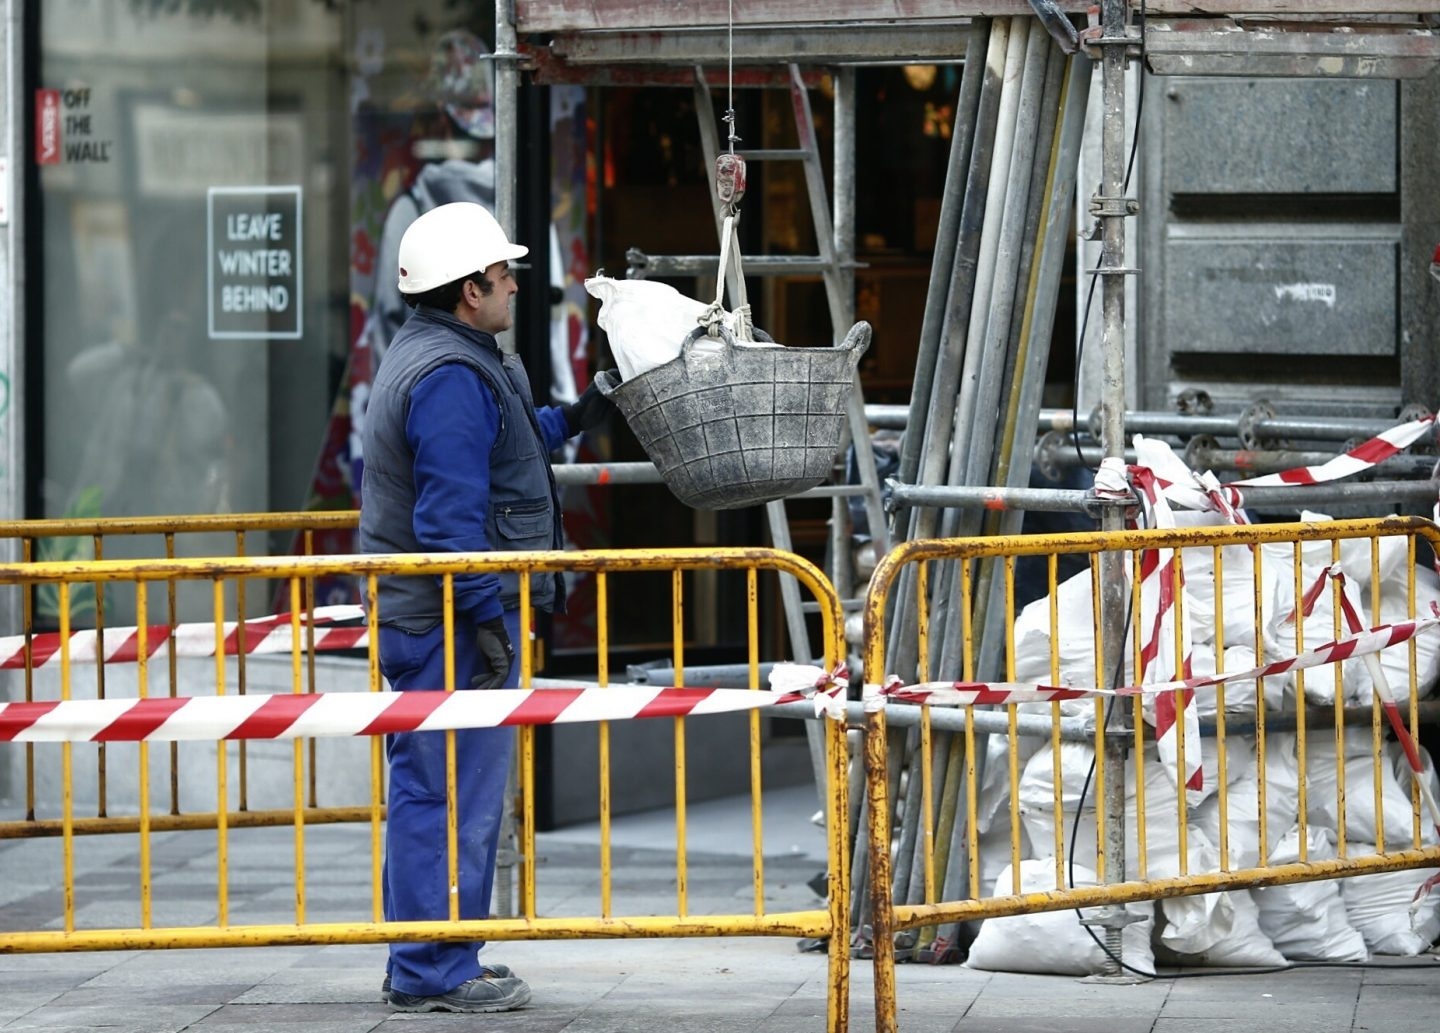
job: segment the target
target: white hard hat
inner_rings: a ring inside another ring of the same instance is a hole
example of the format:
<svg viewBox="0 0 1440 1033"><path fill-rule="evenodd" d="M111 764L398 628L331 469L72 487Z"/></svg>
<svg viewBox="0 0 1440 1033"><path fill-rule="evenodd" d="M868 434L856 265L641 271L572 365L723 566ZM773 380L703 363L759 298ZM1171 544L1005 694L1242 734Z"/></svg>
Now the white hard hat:
<svg viewBox="0 0 1440 1033"><path fill-rule="evenodd" d="M422 213L408 228L401 239L398 256L398 289L403 294L422 293L487 268L496 262L516 259L529 253L527 247L511 243L492 214L482 205L472 202L451 202Z"/></svg>

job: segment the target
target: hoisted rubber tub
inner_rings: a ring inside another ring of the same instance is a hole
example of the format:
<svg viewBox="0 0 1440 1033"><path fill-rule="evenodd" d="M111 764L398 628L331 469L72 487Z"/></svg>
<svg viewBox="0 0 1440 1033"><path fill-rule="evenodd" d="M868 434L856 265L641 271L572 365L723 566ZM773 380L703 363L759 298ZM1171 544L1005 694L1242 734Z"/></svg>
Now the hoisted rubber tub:
<svg viewBox="0 0 1440 1033"><path fill-rule="evenodd" d="M854 324L838 348L788 347L770 342L738 343L724 325L698 326L685 339L678 357L624 382L608 371L596 375L598 389L616 404L672 494L696 509L723 510L762 504L805 491L828 479L846 429L847 410L858 363L869 344L872 328L864 321Z"/></svg>
<svg viewBox="0 0 1440 1033"><path fill-rule="evenodd" d="M871 339L871 326L858 321L837 348L784 347L753 328L745 295L742 260L734 232L746 183L745 161L733 151L736 142L733 100L725 115L730 127L730 150L716 161L716 193L723 212L715 302L692 316L698 325L685 333L683 320L674 330L667 320L631 318L636 336L652 335L660 360L637 367L625 380L606 370L595 377L599 390L616 404L672 494L696 509L723 510L763 504L806 491L829 478L847 428L847 413L858 364ZM722 304L730 271L734 272L735 311L727 313ZM609 291L590 290L602 300L602 328ZM683 338L678 354L670 351L676 338ZM681 301L700 310L699 302Z"/></svg>

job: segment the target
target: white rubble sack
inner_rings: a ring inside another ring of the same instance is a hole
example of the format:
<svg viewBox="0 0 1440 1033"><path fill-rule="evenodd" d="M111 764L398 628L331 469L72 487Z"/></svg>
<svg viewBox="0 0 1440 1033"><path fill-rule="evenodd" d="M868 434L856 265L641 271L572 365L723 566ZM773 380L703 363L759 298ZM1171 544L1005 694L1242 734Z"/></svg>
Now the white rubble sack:
<svg viewBox="0 0 1440 1033"><path fill-rule="evenodd" d="M1421 700L1434 695L1440 676L1440 632L1431 630L1418 634L1408 643L1402 643L1381 651L1379 659L1391 697L1402 705L1409 699L1411 688L1410 648L1413 642L1416 695ZM1376 619L1367 615L1363 618L1367 624L1392 624L1410 619L1409 568L1402 566L1383 576L1381 582L1380 617ZM1432 615L1432 604L1440 606L1440 577L1430 566L1415 566L1415 616L1427 617ZM1368 667L1362 664L1355 676L1353 689L1345 694L1360 704L1368 704L1372 696L1372 679ZM1352 593L1352 598L1362 601L1365 607L1370 606L1370 594L1358 595Z"/></svg>
<svg viewBox="0 0 1440 1033"><path fill-rule="evenodd" d="M1420 903L1412 920L1409 909L1416 892L1433 873L1434 869L1407 869L1398 871L1351 876L1341 881L1341 893L1349 921L1361 934L1370 950L1375 954L1413 956L1425 952L1440 934L1440 895L1432 892ZM1348 847L1349 856L1356 857L1376 853L1375 845L1366 843L1350 843Z"/></svg>
<svg viewBox="0 0 1440 1033"><path fill-rule="evenodd" d="M1267 656L1290 655L1302 647L1309 649L1337 639L1334 583L1326 578L1297 640L1296 611L1295 550L1290 542L1261 545L1263 589L1268 600L1266 636L1280 652L1268 651ZM1371 540L1363 538L1340 540L1338 556L1349 597L1361 610L1366 628L1381 621L1369 617L1372 575L1378 571L1385 620L1401 620L1404 598L1408 596L1405 538L1394 536L1377 539L1372 565ZM1371 678L1363 658L1352 657L1337 665L1325 665L1305 672L1305 696L1314 705L1331 705L1336 691L1336 669L1341 673L1339 688L1343 703L1369 703ZM1308 592L1335 561L1332 541L1319 540L1301 544L1300 593ZM1403 646L1382 652L1392 685L1402 685L1408 695L1408 651ZM1307 522L1329 522L1329 515L1305 511L1300 518ZM1353 633L1341 616L1338 637L1343 638ZM1395 676L1402 667L1406 673L1401 681ZM1420 602L1421 612L1427 612L1427 604Z"/></svg>
<svg viewBox="0 0 1440 1033"><path fill-rule="evenodd" d="M1368 722L1362 725L1347 725L1345 732L1345 758L1344 826L1347 840L1374 842L1376 838L1375 768L1372 730ZM1337 770L1335 738L1332 727L1312 727L1307 738L1306 760L1308 821L1333 830L1339 827L1340 804ZM1384 759L1379 766L1384 839L1387 844L1407 843L1412 839L1413 815L1408 767L1402 776ZM1269 737L1272 756L1279 751L1283 740L1292 763L1297 763L1295 735ZM1435 827L1427 820L1421 820L1422 842L1436 842ZM1294 795L1286 803L1291 813L1279 819L1281 829L1296 821ZM1266 821L1276 822L1275 806L1280 802L1272 790L1268 798L1271 810Z"/></svg>
<svg viewBox="0 0 1440 1033"><path fill-rule="evenodd" d="M1096 802L1099 785L1091 770L1095 750L1085 743L1061 742L1060 747L1062 830L1066 854L1083 863L1093 865L1098 855ZM1144 755L1144 778L1147 864L1152 873L1156 864L1164 865L1178 854L1178 801L1174 778L1158 759L1155 745L1148 745ZM1020 814L1031 842L1037 850L1054 851L1055 825L1054 755L1047 745L1031 756L1019 780ZM1138 872L1138 827L1133 753L1126 762L1126 804L1127 872ZM1205 793L1212 792L1217 783L1214 750L1205 755ZM1077 828L1075 814L1083 801L1084 806Z"/></svg>
<svg viewBox="0 0 1440 1033"><path fill-rule="evenodd" d="M1369 958L1364 939L1349 921L1338 882L1332 878L1254 889L1252 894L1260 909L1260 926L1287 959L1294 961L1364 962ZM1328 829L1312 826L1307 831L1307 861L1330 859L1336 857L1334 833ZM1274 866L1299 861L1299 835L1296 827L1285 836L1269 859Z"/></svg>
<svg viewBox="0 0 1440 1033"><path fill-rule="evenodd" d="M1107 961L1104 950L1071 909L984 920L969 952L965 965L980 970L1082 976L1102 971ZM1147 973L1155 971L1150 941L1153 922L1153 904L1147 901L1127 904L1125 909L1142 919L1126 927L1122 934L1122 961L1126 965ZM1029 859L1021 862L1021 892L1037 892L1055 889L1055 858ZM1094 871L1077 865L1073 868L1074 886L1083 887L1098 885ZM1012 894L1012 873L1008 864L994 883L995 896ZM1104 930L1094 930L1103 942Z"/></svg>
<svg viewBox="0 0 1440 1033"><path fill-rule="evenodd" d="M1259 825L1258 786L1253 736L1229 736L1226 760L1227 790L1225 801L1225 845L1231 868L1248 868L1259 863ZM1203 830L1210 841L1216 845L1218 855L1222 841L1221 833L1222 817L1219 792L1191 810L1190 817L1193 826Z"/></svg>
<svg viewBox="0 0 1440 1033"><path fill-rule="evenodd" d="M1160 903L1164 921L1159 930L1159 940L1166 952L1182 964L1224 967L1272 967L1285 965L1285 959L1259 925L1257 907L1248 891L1233 890L1215 893L1167 898ZM1218 850L1201 829L1190 827L1187 838L1188 874L1215 872L1218 868ZM1178 877L1178 853L1148 864L1150 878Z"/></svg>
<svg viewBox="0 0 1440 1033"><path fill-rule="evenodd" d="M1385 743L1385 756L1398 783L1405 795L1411 798L1415 791L1415 777L1408 758L1401 743L1391 740ZM1420 779L1427 784L1432 798L1440 802L1440 778L1437 774L1431 754L1425 747L1417 744L1416 749L1421 765ZM1437 830L1429 810L1422 799L1417 803L1419 810L1418 821L1421 845L1433 845L1440 842L1440 830ZM1409 830L1401 841L1386 839L1386 846L1390 849L1407 849L1414 845L1414 813L1407 809L1406 814Z"/></svg>

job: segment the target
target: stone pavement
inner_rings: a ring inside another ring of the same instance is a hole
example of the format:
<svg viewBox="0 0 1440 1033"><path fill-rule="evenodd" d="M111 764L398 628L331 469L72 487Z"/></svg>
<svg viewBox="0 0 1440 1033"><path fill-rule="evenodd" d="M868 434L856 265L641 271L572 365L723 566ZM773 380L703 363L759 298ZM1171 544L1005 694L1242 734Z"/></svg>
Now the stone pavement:
<svg viewBox="0 0 1440 1033"><path fill-rule="evenodd" d="M346 1033L466 1030L585 1033L624 1031L821 1033L825 1027L825 957L800 951L791 939L733 938L494 943L484 956L515 967L532 984L534 1000L521 1012L491 1016L403 1015L391 1013L378 997L386 948L376 945L0 956L0 1029L121 1033L186 1031ZM897 972L900 1028L907 1033L1183 1033L1433 1033L1440 1025L1440 956L1356 966L1297 968L1280 974L1163 979L1137 985L1096 985L1069 978L984 973L957 967L902 965ZM751 895L748 849L749 798L693 806L688 841L691 911L700 913L744 910ZM816 807L813 787L767 793L766 885L770 908L812 907L807 881L823 867L821 833L808 819ZM616 910L674 909L672 820L643 816L616 819L614 829ZM234 831L232 903L239 921L283 921L291 895L285 876L293 834L287 829ZM133 921L134 839L119 836L83 839L76 856L80 926ZM157 923L189 921L213 906L214 837L190 834L156 838ZM41 915L55 915L55 842L0 842L0 924L37 929ZM539 836L541 907L579 908L598 897L593 828L575 828ZM353 869L353 851L368 850L367 830L332 826L307 830L310 918L368 891L338 874ZM874 1028L869 963L857 960L852 967L852 1026L856 1032Z"/></svg>

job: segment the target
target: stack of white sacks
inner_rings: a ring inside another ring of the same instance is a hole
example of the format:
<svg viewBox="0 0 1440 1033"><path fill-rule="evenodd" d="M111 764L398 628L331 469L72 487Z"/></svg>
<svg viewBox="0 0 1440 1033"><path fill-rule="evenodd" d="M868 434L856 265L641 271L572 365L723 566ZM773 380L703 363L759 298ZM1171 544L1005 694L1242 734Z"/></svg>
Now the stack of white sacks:
<svg viewBox="0 0 1440 1033"><path fill-rule="evenodd" d="M1433 871L1412 870L1130 904L1139 920L1124 931L1124 964L1148 972L1154 964L1278 966L1295 961L1363 961L1373 954L1415 955L1427 950L1440 934L1440 888L1411 913L1411 898ZM1216 626L1214 565L1210 548L1185 550L1184 614L1190 626L1194 675L1214 673L1217 644L1224 642L1224 671L1245 671L1255 666L1255 561L1248 546L1223 549L1222 628ZM966 962L980 969L1082 975L1099 969L1106 958L1072 910L985 921ZM1431 601L1440 602L1440 580L1432 570L1409 565L1404 537L1379 540L1380 616L1371 616L1371 540L1343 541L1339 557L1352 596L1370 625L1408 619L1410 578L1415 578L1415 614L1429 615ZM1020 881L1023 893L1057 888L1054 758L1048 741L1021 739L1019 804L1023 850ZM1064 743L1060 748L1064 883L1094 885L1097 834L1094 750L1086 744ZM1327 709L1325 718L1310 716L1305 752L1307 801L1304 860L1335 858L1342 821L1337 795L1336 735ZM1298 736L1267 732L1265 745L1267 862L1272 865L1300 860ZM980 807L982 885L998 896L1012 893L1007 740L990 736ZM1376 786L1372 725L1367 719L1345 727L1343 829L1347 858L1376 854ZM1227 736L1228 868L1254 867L1260 860L1256 743L1253 734ZM1285 543L1260 547L1262 657L1267 662L1295 654L1295 546ZM1158 759L1153 744L1144 759L1145 873L1152 878L1180 875L1176 778ZM1094 685L1090 575L1085 573L1058 586L1059 685ZM1221 871L1217 751L1214 739L1202 741L1204 788L1187 792L1187 873ZM1414 845L1411 770L1397 742L1387 741L1379 774L1384 846L1390 852ZM1016 680L1052 684L1049 599L1027 606L1015 623ZM1433 694L1440 671L1440 631L1426 631L1413 639L1419 696ZM1327 584L1302 631L1308 648L1336 639L1332 591ZM1372 698L1372 678L1362 658L1344 662L1339 687L1344 705L1366 705ZM1402 705L1410 693L1410 651L1403 643L1379 654L1389 688ZM1224 707L1232 723L1253 725L1258 692L1254 681L1225 684ZM1303 692L1310 703L1333 706L1337 678L1332 664L1305 671ZM1127 874L1140 873L1133 756L1127 765ZM1333 563L1331 541L1305 544L1300 579L1302 593ZM1264 679L1265 711L1294 710L1297 678L1293 675ZM1193 700L1203 720L1216 714L1217 689L1201 688ZM1422 844L1435 844L1437 832L1424 811L1418 826ZM1094 714L1094 702L1066 702L1064 712ZM1422 749L1426 777L1440 795L1433 766ZM1180 514L1181 523L1210 523L1208 518Z"/></svg>

